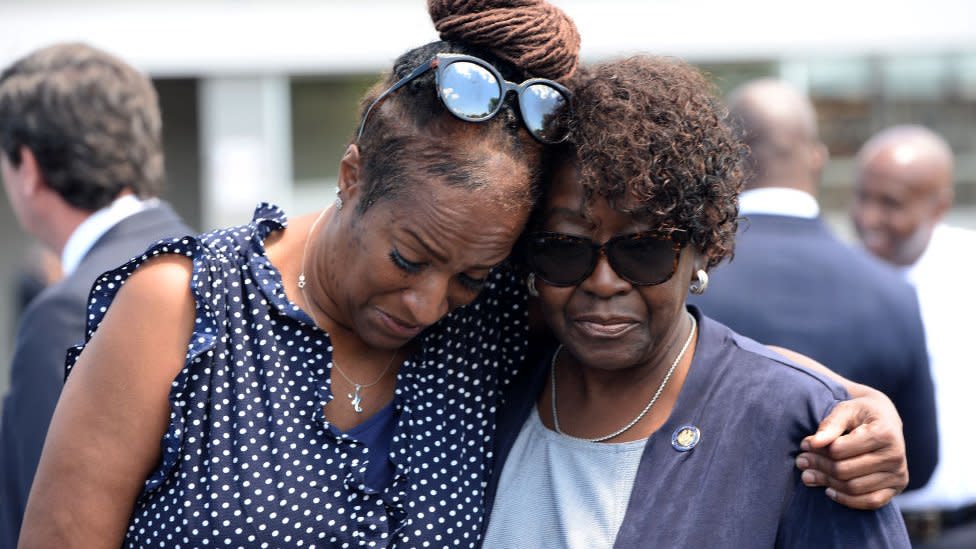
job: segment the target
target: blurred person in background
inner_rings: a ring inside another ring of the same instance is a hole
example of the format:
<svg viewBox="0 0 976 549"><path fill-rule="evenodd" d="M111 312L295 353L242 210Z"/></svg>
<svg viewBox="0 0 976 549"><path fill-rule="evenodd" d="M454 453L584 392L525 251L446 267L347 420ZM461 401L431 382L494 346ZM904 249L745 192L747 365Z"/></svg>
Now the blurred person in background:
<svg viewBox="0 0 976 549"><path fill-rule="evenodd" d="M18 321L30 304L43 290L54 284L62 278L62 273L59 256L48 248L38 244L33 244L25 254L15 287L15 302L17 306L17 317Z"/></svg>
<svg viewBox="0 0 976 549"><path fill-rule="evenodd" d="M169 206L156 198L162 189L164 178L160 115L156 93L149 79L116 57L82 44L59 44L38 50L15 62L0 74L0 166L5 191L21 227L61 260L64 278L34 299L20 319L10 371L10 387L4 399L0 443L0 547L14 547L47 430L64 382L66 349L84 340L87 300L93 281L104 271L136 255L154 241L191 232Z"/></svg>
<svg viewBox="0 0 976 549"><path fill-rule="evenodd" d="M930 481L923 488L897 498L914 542L921 548L976 548L976 438L972 437L976 406L971 390L976 384L976 363L971 344L975 332L969 316L976 308L976 291L968 281L976 270L976 232L946 225L943 219L953 204L954 157L945 139L923 126L906 125L888 128L875 135L862 147L857 158L856 197L851 215L857 232L867 250L896 267L918 291L926 333L938 408L940 460Z"/></svg>
<svg viewBox="0 0 976 549"><path fill-rule="evenodd" d="M819 138L816 114L810 100L783 81L762 79L747 83L729 94L730 113L749 149L749 175L739 199L740 223L733 260L715 269L706 294L689 299L707 314L738 332L763 343L790 348L823 363L845 377L880 390L891 398L902 417L909 471L909 490L923 486L930 478L938 460L936 409L922 322L916 293L893 269L864 252L841 241L822 219L818 200L821 173L829 153Z"/></svg>

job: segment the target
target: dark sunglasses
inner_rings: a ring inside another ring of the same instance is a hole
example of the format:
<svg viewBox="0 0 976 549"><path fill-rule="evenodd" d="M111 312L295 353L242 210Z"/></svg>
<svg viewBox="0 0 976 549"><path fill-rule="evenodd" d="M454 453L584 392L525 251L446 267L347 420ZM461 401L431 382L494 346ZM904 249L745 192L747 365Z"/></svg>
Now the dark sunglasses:
<svg viewBox="0 0 976 549"><path fill-rule="evenodd" d="M617 236L600 245L587 238L559 233L539 232L529 234L527 248L529 265L539 278L550 285L564 287L579 285L592 274L601 256L605 256L613 269L619 277L634 285L645 286L660 284L670 279L676 271L679 262L681 249L687 242L687 233L682 230L675 230L668 233L654 232L644 232Z"/></svg>
<svg viewBox="0 0 976 549"><path fill-rule="evenodd" d="M357 135L357 142L361 139L370 113L379 103L399 89L431 69L436 69L436 84L438 96L451 114L460 119L471 122L482 122L493 118L500 110L506 95L513 91L517 93L522 119L530 134L542 143L549 144L559 143L567 138L571 94L567 88L551 80L540 78L533 78L517 84L504 80L496 69L484 60L472 56L456 54L437 54L434 58L418 67L381 94L367 109Z"/></svg>

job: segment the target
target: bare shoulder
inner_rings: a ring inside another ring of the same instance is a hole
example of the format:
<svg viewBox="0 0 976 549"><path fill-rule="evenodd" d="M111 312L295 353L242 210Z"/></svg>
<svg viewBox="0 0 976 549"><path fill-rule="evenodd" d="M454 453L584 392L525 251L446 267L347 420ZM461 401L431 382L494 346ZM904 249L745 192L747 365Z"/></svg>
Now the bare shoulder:
<svg viewBox="0 0 976 549"><path fill-rule="evenodd" d="M134 357L138 357L141 367L131 373L142 377L156 370L168 384L183 365L182 356L193 330L195 311L195 303L190 288L193 267L190 258L176 255L166 255L150 259L136 270L122 285L92 338L81 355L69 380L97 360L101 367L115 364L118 369L115 373L125 377Z"/></svg>
<svg viewBox="0 0 976 549"><path fill-rule="evenodd" d="M186 256L169 254L159 256L149 259L128 278L117 296L117 300L132 301L150 301L157 306L162 305L176 306L185 305L188 297L192 305L192 296L190 292L190 283L193 269L192 260Z"/></svg>
<svg viewBox="0 0 976 549"><path fill-rule="evenodd" d="M190 258L179 255L163 255L148 260L142 265L127 279L114 300L104 321L110 321L112 309L124 309L127 313L127 320L135 320L145 318L162 320L176 316L183 316L188 311L192 312L195 307L190 287L194 267ZM166 326L157 325L157 330Z"/></svg>

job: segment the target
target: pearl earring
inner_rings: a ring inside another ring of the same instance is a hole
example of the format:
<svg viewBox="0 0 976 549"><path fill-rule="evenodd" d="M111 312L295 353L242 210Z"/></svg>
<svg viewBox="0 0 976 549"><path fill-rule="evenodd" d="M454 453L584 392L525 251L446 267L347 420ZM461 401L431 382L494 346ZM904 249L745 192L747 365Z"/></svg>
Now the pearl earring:
<svg viewBox="0 0 976 549"><path fill-rule="evenodd" d="M702 269L699 269L696 274L696 279L691 284L689 288L692 294L703 295L708 287L709 279L707 272Z"/></svg>

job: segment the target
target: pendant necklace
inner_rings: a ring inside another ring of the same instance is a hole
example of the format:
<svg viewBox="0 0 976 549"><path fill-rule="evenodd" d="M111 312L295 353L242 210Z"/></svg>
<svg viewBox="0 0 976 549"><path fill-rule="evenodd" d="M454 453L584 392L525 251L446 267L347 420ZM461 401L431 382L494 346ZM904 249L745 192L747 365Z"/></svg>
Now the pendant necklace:
<svg viewBox="0 0 976 549"><path fill-rule="evenodd" d="M386 366L376 379L369 383L358 383L350 378L339 365L335 355L335 347L333 344L333 353L332 362L335 369L353 388L353 393L346 393L355 412L362 414L363 390L373 386L380 382L385 376L394 362L399 351L395 350L390 360ZM310 227L303 250L301 268L297 283L309 314L315 325L321 327L313 309L312 303L309 299L305 290L306 282L305 269L308 247L314 230L328 209L325 209L316 219Z"/></svg>

